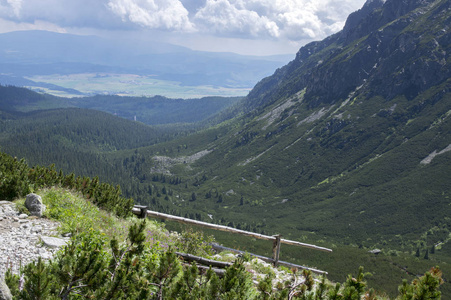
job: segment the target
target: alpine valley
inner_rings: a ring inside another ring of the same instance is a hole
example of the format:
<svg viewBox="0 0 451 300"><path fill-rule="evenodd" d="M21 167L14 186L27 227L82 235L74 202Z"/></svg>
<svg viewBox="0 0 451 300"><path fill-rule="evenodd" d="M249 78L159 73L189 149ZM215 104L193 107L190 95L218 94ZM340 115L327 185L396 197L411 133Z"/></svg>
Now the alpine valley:
<svg viewBox="0 0 451 300"><path fill-rule="evenodd" d="M211 107L210 113L196 119L173 116L174 105L159 113L173 118L148 125L113 116L112 102L93 97L64 99L12 87L1 87L0 144L3 152L26 159L29 165L55 165L66 173L94 176L113 184L120 184L124 195L154 210L271 235L279 234L288 239L317 244L334 249L332 254L282 246L281 259L317 267L329 271L329 279L342 281L344 274L355 272L361 264L369 274L369 285L394 296L401 277L411 280L431 267L439 265L446 283L441 288L444 298L451 297L451 130L451 0L368 0L362 8L349 16L343 30L321 41L308 44L300 49L294 60L257 84L245 98L213 98L221 104ZM233 235L213 233L223 245L269 256L270 246ZM130 97L115 97L127 104L131 115L144 112L143 105L134 111ZM383 251L378 255L368 252L376 249ZM187 109L185 114L194 115L196 111ZM160 104L145 107L150 111Z"/></svg>

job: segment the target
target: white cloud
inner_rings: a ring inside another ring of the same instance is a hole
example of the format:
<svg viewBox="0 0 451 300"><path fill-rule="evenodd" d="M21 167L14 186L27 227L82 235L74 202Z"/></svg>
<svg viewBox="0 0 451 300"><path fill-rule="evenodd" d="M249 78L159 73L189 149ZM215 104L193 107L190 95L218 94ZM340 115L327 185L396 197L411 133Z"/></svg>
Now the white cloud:
<svg viewBox="0 0 451 300"><path fill-rule="evenodd" d="M179 0L110 0L108 6L112 12L121 17L124 22L130 22L147 28L156 29L164 29L180 31L194 31L194 26L191 22L188 17L189 12L185 8Z"/></svg>
<svg viewBox="0 0 451 300"><path fill-rule="evenodd" d="M330 0L207 0L205 6L196 13L194 20L199 27L203 30L225 35L235 36L240 35L254 37L263 37L284 38L292 40L298 40L306 38L315 39L322 38L341 29L348 14L357 9L363 4L364 0L344 0L340 1Z"/></svg>
<svg viewBox="0 0 451 300"><path fill-rule="evenodd" d="M0 16L7 17L15 17L19 15L22 5L22 0L0 0Z"/></svg>
<svg viewBox="0 0 451 300"><path fill-rule="evenodd" d="M0 9L0 16L8 20L20 23L28 23L32 24L36 22L44 22L53 23L57 26L62 27L82 27L105 28L111 28L118 25L114 15L106 7L106 0L98 0L94 1L90 0L7 0L7 3L3 2L5 0L0 0L0 3L4 3L5 10L14 10L15 14L9 14L1 13L2 9Z"/></svg>
<svg viewBox="0 0 451 300"><path fill-rule="evenodd" d="M37 21L33 23L19 23L10 21L3 19L0 18L0 33L4 33L13 31L34 30L40 30L51 31L60 33L64 33L68 32L65 29L58 26L52 23L41 21Z"/></svg>
<svg viewBox="0 0 451 300"><path fill-rule="evenodd" d="M228 35L250 35L254 37L261 36L279 37L279 29L276 23L268 18L267 16L259 15L256 11L247 9L239 3L227 0L207 0L205 6L198 11L194 17L196 24L205 31Z"/></svg>
<svg viewBox="0 0 451 300"><path fill-rule="evenodd" d="M341 29L348 15L362 6L365 0L0 0L0 18L5 22L15 22L17 26L33 28L38 27L52 27L70 31L82 29L115 31L119 30L138 31L145 29L152 29L167 32L191 33L195 32L201 35L246 39L280 41L287 41L297 43L315 39L319 40Z"/></svg>

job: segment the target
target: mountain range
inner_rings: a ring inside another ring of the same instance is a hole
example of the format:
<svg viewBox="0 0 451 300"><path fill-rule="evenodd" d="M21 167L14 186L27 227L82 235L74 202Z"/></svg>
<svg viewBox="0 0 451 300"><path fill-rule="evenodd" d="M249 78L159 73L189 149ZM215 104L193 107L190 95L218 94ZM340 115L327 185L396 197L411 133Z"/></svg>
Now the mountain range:
<svg viewBox="0 0 451 300"><path fill-rule="evenodd" d="M188 86L210 85L222 87L250 88L260 79L271 74L275 68L280 67L291 59L292 55L256 56L247 56L230 53L221 53L194 51L187 48L170 44L130 39L113 39L94 36L85 36L44 31L17 31L0 34L0 66L1 70L0 83L21 86L45 87L51 90L62 90L62 87L45 85L45 83L27 80L25 77L40 75L64 75L86 73L131 74L143 76L150 76L156 79L172 81ZM81 91L68 91L76 95L83 95Z"/></svg>
<svg viewBox="0 0 451 300"><path fill-rule="evenodd" d="M448 281L451 262L451 185L451 107L450 46L451 2L444 0L368 0L362 8L349 16L343 30L321 41L310 43L300 49L294 60L257 83L247 97L221 110L201 123L194 133L172 136L153 144L119 148L109 151L98 147L89 152L98 159L89 172L94 172L97 167L106 179L115 171L114 181L121 184L125 194L156 210L269 234L279 233L290 239L313 242L332 247L337 254L331 258L285 250L293 259L309 257L319 268L334 271L346 269L358 263L366 264L372 273L374 281L388 290L393 278L420 274L419 267L440 265L445 273L444 291L451 292ZM20 145L11 146L13 128L22 124L12 111L0 121L12 128L0 134L9 153L19 153ZM26 158L34 163L50 163L44 158L38 159L28 152ZM381 259L367 252L377 248L384 253ZM434 248L435 253L422 260L424 253ZM62 161L53 161L57 166L68 167ZM51 136L45 128L42 140ZM55 153L61 149L55 142Z"/></svg>

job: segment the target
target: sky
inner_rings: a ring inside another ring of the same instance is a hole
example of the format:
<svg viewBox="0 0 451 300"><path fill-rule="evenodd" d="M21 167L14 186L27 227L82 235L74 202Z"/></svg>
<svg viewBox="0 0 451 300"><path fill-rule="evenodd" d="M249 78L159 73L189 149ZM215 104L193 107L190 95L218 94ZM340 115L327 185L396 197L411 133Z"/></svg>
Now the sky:
<svg viewBox="0 0 451 300"><path fill-rule="evenodd" d="M115 38L129 37L167 42L188 47L195 50L229 52L253 55L294 54L303 45L314 40L320 40L342 29L348 15L362 7L366 0L0 0L0 33L21 30L46 30L65 33L106 36Z"/></svg>

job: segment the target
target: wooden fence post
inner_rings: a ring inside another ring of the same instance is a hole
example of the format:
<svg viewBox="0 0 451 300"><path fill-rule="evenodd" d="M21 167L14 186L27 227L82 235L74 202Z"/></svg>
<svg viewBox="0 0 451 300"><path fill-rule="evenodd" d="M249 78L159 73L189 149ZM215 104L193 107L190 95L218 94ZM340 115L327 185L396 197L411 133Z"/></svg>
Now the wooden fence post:
<svg viewBox="0 0 451 300"><path fill-rule="evenodd" d="M135 205L134 207L139 209L140 211L139 216L138 214L138 218L143 219L147 217L147 208L149 207L140 205Z"/></svg>
<svg viewBox="0 0 451 300"><path fill-rule="evenodd" d="M273 243L273 254L274 266L277 267L279 259L280 253L281 240L281 236L280 234L278 235L274 235L275 239Z"/></svg>

